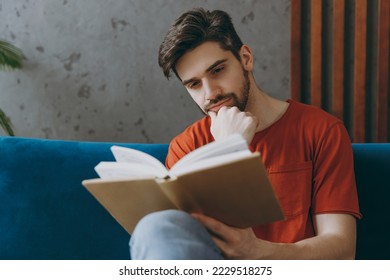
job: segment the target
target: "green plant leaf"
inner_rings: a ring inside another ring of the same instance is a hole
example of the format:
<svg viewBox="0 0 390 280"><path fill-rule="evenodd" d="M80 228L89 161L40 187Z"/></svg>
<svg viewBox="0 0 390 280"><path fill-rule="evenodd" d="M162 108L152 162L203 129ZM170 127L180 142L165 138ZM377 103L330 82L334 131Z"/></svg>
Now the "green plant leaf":
<svg viewBox="0 0 390 280"><path fill-rule="evenodd" d="M10 71L15 69L19 69L22 67L23 55L22 51L18 48L7 42L0 40L0 70Z"/></svg>
<svg viewBox="0 0 390 280"><path fill-rule="evenodd" d="M9 136L14 136L14 133L12 128L10 119L7 116L3 111L3 110L0 109L0 125Z"/></svg>
<svg viewBox="0 0 390 280"><path fill-rule="evenodd" d="M7 42L0 40L0 70L9 71L22 68L23 52L18 48ZM14 134L10 120L0 107L0 126L8 135L13 136Z"/></svg>

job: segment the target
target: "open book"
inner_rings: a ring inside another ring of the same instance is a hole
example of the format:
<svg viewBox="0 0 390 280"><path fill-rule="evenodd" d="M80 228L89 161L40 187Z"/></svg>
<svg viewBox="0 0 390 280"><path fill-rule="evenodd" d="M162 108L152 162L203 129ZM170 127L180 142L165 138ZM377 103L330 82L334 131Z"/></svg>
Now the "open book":
<svg viewBox="0 0 390 280"><path fill-rule="evenodd" d="M95 169L100 178L85 180L82 183L88 190L130 234L139 220L144 216L152 212L169 209L180 209L185 211L202 213L213 217L229 225L241 228L264 224L283 219L283 215L267 175L259 154L250 151L246 142L240 135L233 135L224 139L210 143L197 149L183 157L168 171L160 161L149 155L137 150L116 146L110 147L116 161L112 162L100 162Z"/></svg>

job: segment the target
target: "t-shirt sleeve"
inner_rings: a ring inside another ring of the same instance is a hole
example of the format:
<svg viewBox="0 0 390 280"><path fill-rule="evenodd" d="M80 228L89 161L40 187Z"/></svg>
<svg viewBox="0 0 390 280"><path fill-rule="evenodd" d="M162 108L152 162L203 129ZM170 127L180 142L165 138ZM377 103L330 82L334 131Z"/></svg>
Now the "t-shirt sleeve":
<svg viewBox="0 0 390 280"><path fill-rule="evenodd" d="M328 213L345 213L350 214L358 218L362 216L359 210L358 199L354 170L353 152L349 136L343 124L339 122L330 127L319 142L314 155L313 178L313 186L312 209L313 214Z"/></svg>
<svg viewBox="0 0 390 280"><path fill-rule="evenodd" d="M167 168L169 169L179 160L184 156L197 148L206 144L214 140L211 134L210 129L210 125L211 121L209 117L205 117L191 125L185 129L182 133L177 136L171 141L165 163Z"/></svg>
<svg viewBox="0 0 390 280"><path fill-rule="evenodd" d="M194 150L195 149L193 140L186 134L188 133L182 133L174 138L171 142L169 146L168 153L166 159L165 164L168 169L172 168L173 165L185 155Z"/></svg>

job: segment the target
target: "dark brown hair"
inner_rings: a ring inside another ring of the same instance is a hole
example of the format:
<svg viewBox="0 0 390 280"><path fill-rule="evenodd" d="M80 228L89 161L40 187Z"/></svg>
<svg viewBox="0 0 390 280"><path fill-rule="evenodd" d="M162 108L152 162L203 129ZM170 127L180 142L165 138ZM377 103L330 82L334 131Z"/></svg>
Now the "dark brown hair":
<svg viewBox="0 0 390 280"><path fill-rule="evenodd" d="M236 32L230 16L226 12L218 10L212 11L208 11L202 8L195 8L181 15L174 23L167 33L159 49L159 64L163 71L165 76L169 79L171 70L180 78L177 73L175 67L177 62L186 52L195 48L206 41L211 41L219 43L220 47L225 50L231 51L236 58L240 61L239 50L243 44Z"/></svg>

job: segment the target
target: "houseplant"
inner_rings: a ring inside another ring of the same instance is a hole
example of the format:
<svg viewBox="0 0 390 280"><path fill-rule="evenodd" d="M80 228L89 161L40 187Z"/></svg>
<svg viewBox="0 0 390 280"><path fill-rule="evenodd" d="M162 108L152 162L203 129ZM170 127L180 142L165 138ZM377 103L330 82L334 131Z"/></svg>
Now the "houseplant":
<svg viewBox="0 0 390 280"><path fill-rule="evenodd" d="M18 48L7 42L0 39L0 70L7 71L15 70L16 69L20 69L22 66L23 55L22 51ZM2 128L8 135L13 136L14 134L11 124L10 120L0 107L0 125Z"/></svg>

